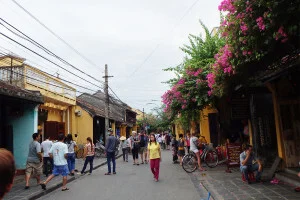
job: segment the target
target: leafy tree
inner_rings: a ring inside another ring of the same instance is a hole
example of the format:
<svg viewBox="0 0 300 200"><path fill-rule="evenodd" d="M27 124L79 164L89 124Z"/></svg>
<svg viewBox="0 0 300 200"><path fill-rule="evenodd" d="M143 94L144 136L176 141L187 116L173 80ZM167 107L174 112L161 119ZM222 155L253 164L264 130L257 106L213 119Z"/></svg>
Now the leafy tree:
<svg viewBox="0 0 300 200"><path fill-rule="evenodd" d="M171 89L166 92L162 97L165 107L165 111L171 120L174 120L176 116L180 113L181 118L176 121L181 124L184 129L188 131L191 119L192 120L198 121L199 117L199 111L208 105L211 104L213 99L210 95L210 88L208 84L207 77L211 70L211 66L215 61L214 56L224 44L224 39L220 38L218 32L212 34L205 25L200 20L200 23L205 32L205 36L199 35L200 36L189 35L189 44L180 48L185 54L184 62L176 67L166 69L166 71L171 71L175 73L176 77L166 82L170 85Z"/></svg>

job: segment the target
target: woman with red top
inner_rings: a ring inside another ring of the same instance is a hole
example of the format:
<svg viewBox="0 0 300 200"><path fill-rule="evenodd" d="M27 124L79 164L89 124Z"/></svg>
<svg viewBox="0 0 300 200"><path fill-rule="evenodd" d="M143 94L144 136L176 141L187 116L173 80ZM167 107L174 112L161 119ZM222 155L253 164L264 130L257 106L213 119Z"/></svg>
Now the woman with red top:
<svg viewBox="0 0 300 200"><path fill-rule="evenodd" d="M93 167L93 163L95 151L95 147L93 143L91 138L89 136L87 139L87 144L85 145L84 152L84 158L85 160L83 168L81 172L81 175L83 175L87 166L88 162L90 165L90 169L88 174L90 175L92 173Z"/></svg>

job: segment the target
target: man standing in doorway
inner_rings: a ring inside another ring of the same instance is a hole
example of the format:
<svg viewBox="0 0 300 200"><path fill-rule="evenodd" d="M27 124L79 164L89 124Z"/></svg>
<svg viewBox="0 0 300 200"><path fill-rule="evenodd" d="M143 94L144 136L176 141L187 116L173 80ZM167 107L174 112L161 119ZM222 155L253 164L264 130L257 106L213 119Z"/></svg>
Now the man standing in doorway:
<svg viewBox="0 0 300 200"><path fill-rule="evenodd" d="M29 189L29 182L31 174L36 174L37 184L40 184L40 175L42 174L43 168L43 164L42 162L43 158L41 152L41 147L39 142L40 140L40 136L38 133L34 133L32 136L33 140L30 144L29 147L29 151L26 165L25 176L26 186L25 184L25 189Z"/></svg>
<svg viewBox="0 0 300 200"><path fill-rule="evenodd" d="M54 166L52 174L47 179L43 184L41 184L42 189L46 190L46 184L51 181L54 176L62 175L63 176L63 180L62 191L70 190L66 187L67 181L67 177L69 173L67 162L68 152L68 148L66 144L64 142L65 137L62 133L58 135L58 138L59 142L54 143L49 152L50 157L52 157L54 161Z"/></svg>
<svg viewBox="0 0 300 200"><path fill-rule="evenodd" d="M116 168L115 153L118 143L119 142L117 138L113 135L113 130L108 128L109 136L106 141L106 145L105 147L107 156L108 172L104 174L107 175L111 175L111 161L113 165L113 174L116 174Z"/></svg>
<svg viewBox="0 0 300 200"><path fill-rule="evenodd" d="M48 166L48 162L50 162L50 171L52 171L53 167L53 160L49 155L49 151L51 148L53 144L51 140L50 142L50 136L48 136L45 141L44 140L41 144L41 148L43 153L43 158L44 170L46 177L48 177L48 173L49 171Z"/></svg>

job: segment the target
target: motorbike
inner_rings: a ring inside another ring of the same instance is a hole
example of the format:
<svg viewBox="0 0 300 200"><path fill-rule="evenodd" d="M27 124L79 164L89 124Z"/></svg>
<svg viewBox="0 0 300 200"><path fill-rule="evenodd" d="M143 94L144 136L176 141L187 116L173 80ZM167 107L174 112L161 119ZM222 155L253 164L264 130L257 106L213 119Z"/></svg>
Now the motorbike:
<svg viewBox="0 0 300 200"><path fill-rule="evenodd" d="M98 141L98 139L95 145L95 157L99 158L102 157L106 157L105 148L103 141Z"/></svg>
<svg viewBox="0 0 300 200"><path fill-rule="evenodd" d="M103 141L98 141L97 139L95 146L95 157L99 158L101 157L105 158L103 157L106 157L106 153L105 148ZM116 148L115 155L116 156L118 156L120 149L120 144L119 142Z"/></svg>

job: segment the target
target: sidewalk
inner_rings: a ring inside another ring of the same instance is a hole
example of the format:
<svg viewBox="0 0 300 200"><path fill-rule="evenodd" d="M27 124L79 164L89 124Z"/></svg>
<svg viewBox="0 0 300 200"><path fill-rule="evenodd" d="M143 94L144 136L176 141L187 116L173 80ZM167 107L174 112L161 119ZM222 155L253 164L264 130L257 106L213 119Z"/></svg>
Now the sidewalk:
<svg viewBox="0 0 300 200"><path fill-rule="evenodd" d="M232 173L225 173L226 166L222 165L212 169L206 167L207 171L203 172L195 171L191 176L195 177L200 183L200 187L205 188L209 192L210 192L214 200L251 200L256 199L275 200L279 199L290 200L300 200L300 193L294 191L295 186L289 185L281 182L275 186L269 182L261 183L253 183L249 185L243 182L241 178L241 173L239 172L239 168L232 169Z"/></svg>
<svg viewBox="0 0 300 200"><path fill-rule="evenodd" d="M16 200L14 199L23 200L33 200L38 198L55 190L60 187L61 187L62 183L62 177L60 176L54 177L47 185L47 190L42 190L40 185L37 185L36 180L35 178L31 178L30 183L30 187L28 190L24 190L25 184L24 176L18 176L20 177L16 177L16 179L12 189L9 193L5 195L4 200ZM94 169L96 169L106 164L106 158L95 158L94 161L93 166L94 164ZM83 159L76 159L76 169L80 172L82 168L84 163ZM70 182L80 177L80 175L75 174L75 176L68 176L68 182ZM45 174L41 176L41 181L47 180L46 179ZM89 166L88 164L86 171L86 173L89 169ZM120 155L116 158L118 158L122 155Z"/></svg>

